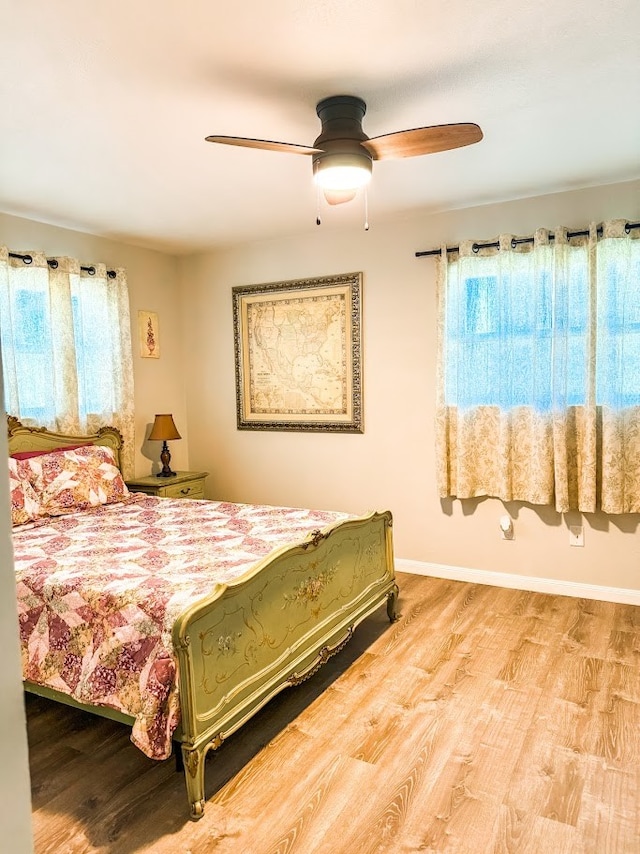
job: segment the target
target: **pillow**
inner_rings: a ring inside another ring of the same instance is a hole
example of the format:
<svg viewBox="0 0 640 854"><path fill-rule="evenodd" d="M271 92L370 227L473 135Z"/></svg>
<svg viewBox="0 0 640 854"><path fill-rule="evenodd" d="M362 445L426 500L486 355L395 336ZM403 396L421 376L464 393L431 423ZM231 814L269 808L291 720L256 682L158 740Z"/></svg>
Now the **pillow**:
<svg viewBox="0 0 640 854"><path fill-rule="evenodd" d="M12 526L17 526L36 519L40 514L40 503L35 492L24 471L24 466L14 459L9 458L9 484L11 503Z"/></svg>
<svg viewBox="0 0 640 854"><path fill-rule="evenodd" d="M28 470L28 479L40 501L40 514L55 516L121 501L130 494L115 463L115 457L112 449L98 445L86 445L75 449L59 450L18 462Z"/></svg>
<svg viewBox="0 0 640 854"><path fill-rule="evenodd" d="M82 443L80 444L74 444L46 450L21 451L11 454L11 457L18 460L23 460L51 453L64 452L62 451L73 450L83 447L87 447L92 443Z"/></svg>

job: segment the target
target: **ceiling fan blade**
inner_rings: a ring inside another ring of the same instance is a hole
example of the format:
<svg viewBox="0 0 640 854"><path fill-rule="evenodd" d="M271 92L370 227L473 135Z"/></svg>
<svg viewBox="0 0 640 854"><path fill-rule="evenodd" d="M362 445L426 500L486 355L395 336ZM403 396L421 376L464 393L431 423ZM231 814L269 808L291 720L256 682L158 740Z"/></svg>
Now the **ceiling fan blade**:
<svg viewBox="0 0 640 854"><path fill-rule="evenodd" d="M372 157L376 160L417 156L449 150L479 142L484 137L479 125L472 123L460 123L433 126L390 133L364 141L360 144L371 153Z"/></svg>
<svg viewBox="0 0 640 854"><path fill-rule="evenodd" d="M206 141L230 145L289 153L294 153L307 155L311 155L317 153L321 153L321 149L296 144L240 137L211 135L206 137Z"/></svg>
<svg viewBox="0 0 640 854"><path fill-rule="evenodd" d="M337 190L325 189L323 191L325 199L329 205L335 205L345 203L355 198L357 191L352 189L344 190Z"/></svg>

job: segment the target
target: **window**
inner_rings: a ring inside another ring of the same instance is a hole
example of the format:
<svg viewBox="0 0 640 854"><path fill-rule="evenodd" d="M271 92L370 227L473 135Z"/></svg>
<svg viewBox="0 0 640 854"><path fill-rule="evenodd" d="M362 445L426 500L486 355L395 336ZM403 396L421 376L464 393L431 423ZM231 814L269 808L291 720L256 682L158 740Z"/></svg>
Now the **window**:
<svg viewBox="0 0 640 854"><path fill-rule="evenodd" d="M554 239L542 229L531 243L512 239L510 235L501 236L498 250L491 247L474 252L470 242L461 245L459 255L439 260L438 474L440 494L464 497L487 495L536 503L554 503L558 509L594 510L599 506L609 512L640 512L640 238L640 230L619 220L589 229L589 237L570 238L566 229L556 229Z"/></svg>
<svg viewBox="0 0 640 854"><path fill-rule="evenodd" d="M14 295L13 315L15 330L14 347L15 371L21 379L21 415L37 420L41 423L54 414L46 410L46 395L48 354L51 350L50 320L48 314L48 297L41 288L20 288ZM3 328L2 333L3 341L6 333Z"/></svg>
<svg viewBox="0 0 640 854"><path fill-rule="evenodd" d="M108 322L110 311L110 302L107 282L84 282L77 279L72 283L71 294L71 301L73 321L76 365L78 380L78 403L80 412L86 416L92 413L98 413L116 408L117 402L117 385L114 381L114 342L108 330L104 329Z"/></svg>
<svg viewBox="0 0 640 854"><path fill-rule="evenodd" d="M597 403L619 409L640 404L640 240L629 242L628 252L622 257L610 257L606 251L598 266L598 308L596 356L597 360L596 387Z"/></svg>
<svg viewBox="0 0 640 854"><path fill-rule="evenodd" d="M484 275L464 275L464 262L454 261L449 265L450 285L446 323L447 351L447 402L465 408L480 405L496 405L504 408L531 405L542 411L549 411L558 397L552 366L560 360L564 362L562 405L577 405L586 403L588 388L585 364L589 343L589 294L587 269L576 260L568 266L567 275L556 277L551 256L532 268L506 272L501 269L501 260L494 255L476 261L475 267L483 269ZM525 266L516 262L513 267Z"/></svg>
<svg viewBox="0 0 640 854"><path fill-rule="evenodd" d="M103 264L83 271L78 261L63 258L50 265L44 255L33 253L29 265L20 258L9 258L7 249L0 246L0 331L6 410L24 422L71 434L91 433L105 425L117 426L128 441L124 459L127 466L133 453L133 370L127 284L122 270L109 276Z"/></svg>

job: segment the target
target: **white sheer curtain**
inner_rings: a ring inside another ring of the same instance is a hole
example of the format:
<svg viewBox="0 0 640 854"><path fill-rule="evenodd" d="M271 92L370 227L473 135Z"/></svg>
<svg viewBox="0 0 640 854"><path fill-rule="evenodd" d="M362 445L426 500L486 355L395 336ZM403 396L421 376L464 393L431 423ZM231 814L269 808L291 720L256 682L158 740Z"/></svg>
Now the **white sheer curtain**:
<svg viewBox="0 0 640 854"><path fill-rule="evenodd" d="M124 436L123 468L126 475L133 474L134 439L133 367L128 292L125 271L119 268L112 279L103 264L93 265L94 274L81 270L79 260L58 257L56 267L52 268L42 253L30 253L33 262L27 265L20 258L10 258L6 247L0 247L0 332L4 373L6 410L26 424L41 426L68 434L92 433L102 426L114 425Z"/></svg>
<svg viewBox="0 0 640 854"><path fill-rule="evenodd" d="M436 423L439 495L463 498L486 495L538 504L553 504L560 513L574 508L589 513L599 508L609 513L640 512L640 229L629 230L624 220L603 223L601 237L593 224L587 237L569 239L567 228L553 229L554 241L545 228L536 232L533 243L520 243L510 235L500 235L498 248L476 248L474 240L461 243L458 256L440 258L438 280L438 394Z"/></svg>

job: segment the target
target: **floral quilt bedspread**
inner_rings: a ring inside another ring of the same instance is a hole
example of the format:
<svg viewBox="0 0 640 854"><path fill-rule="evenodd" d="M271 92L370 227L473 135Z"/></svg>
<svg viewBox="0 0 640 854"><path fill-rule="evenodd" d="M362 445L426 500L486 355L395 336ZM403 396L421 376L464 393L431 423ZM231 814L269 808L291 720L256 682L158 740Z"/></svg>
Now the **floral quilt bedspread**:
<svg viewBox="0 0 640 854"><path fill-rule="evenodd" d="M59 690L84 703L111 707L136 718L131 739L148 756L162 760L171 754L171 736L179 722L178 672L170 634L175 619L189 604L209 594L213 585L237 578L275 548L301 541L313 530L348 517L341 513L204 501L174 500L133 494L122 502L55 518L42 519L13 529L24 679Z"/></svg>

